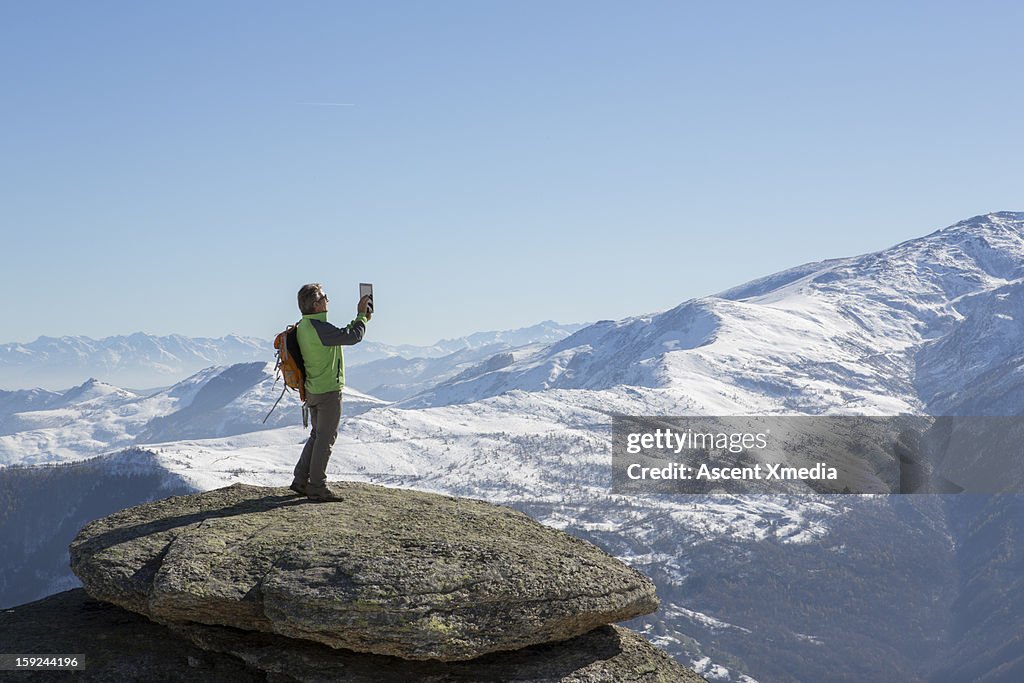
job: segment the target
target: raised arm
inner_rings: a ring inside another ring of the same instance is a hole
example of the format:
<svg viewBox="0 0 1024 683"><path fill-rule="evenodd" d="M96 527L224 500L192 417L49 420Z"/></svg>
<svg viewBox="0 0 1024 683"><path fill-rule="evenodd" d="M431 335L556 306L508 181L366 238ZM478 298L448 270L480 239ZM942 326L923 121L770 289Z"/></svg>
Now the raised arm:
<svg viewBox="0 0 1024 683"><path fill-rule="evenodd" d="M361 313L344 328L340 328L326 321L314 320L310 321L316 331L321 342L325 346L333 346L354 345L361 341L365 333L365 325L367 318Z"/></svg>

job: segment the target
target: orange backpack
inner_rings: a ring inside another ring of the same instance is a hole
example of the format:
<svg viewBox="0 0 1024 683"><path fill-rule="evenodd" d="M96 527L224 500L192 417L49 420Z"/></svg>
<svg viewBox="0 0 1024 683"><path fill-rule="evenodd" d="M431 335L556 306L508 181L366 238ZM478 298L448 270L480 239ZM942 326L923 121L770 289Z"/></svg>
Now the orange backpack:
<svg viewBox="0 0 1024 683"><path fill-rule="evenodd" d="M303 425L308 427L308 412L306 404L305 374L303 361L297 338L297 323L289 326L275 337L274 346L276 352L275 383L283 377L284 387L281 394L263 421L265 423L276 407L288 389L297 390L302 404Z"/></svg>

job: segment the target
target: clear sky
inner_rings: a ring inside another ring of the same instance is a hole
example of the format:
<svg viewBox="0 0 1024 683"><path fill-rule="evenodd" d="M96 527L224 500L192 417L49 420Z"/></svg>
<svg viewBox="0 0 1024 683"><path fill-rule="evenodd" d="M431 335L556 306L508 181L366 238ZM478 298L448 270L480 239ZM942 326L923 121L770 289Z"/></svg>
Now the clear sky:
<svg viewBox="0 0 1024 683"><path fill-rule="evenodd" d="M800 263L873 251L983 212L1024 209L1024 39L1024 2L602 2L598 1L232 2L0 2L0 217L2 244L0 343L76 333L97 337L131 332L270 336L297 317L294 295L304 281L322 281L332 299L332 320L346 322L354 311L359 280L375 283L377 311L370 338L387 343L425 343L478 331L519 327L546 319L579 322L652 312Z"/></svg>

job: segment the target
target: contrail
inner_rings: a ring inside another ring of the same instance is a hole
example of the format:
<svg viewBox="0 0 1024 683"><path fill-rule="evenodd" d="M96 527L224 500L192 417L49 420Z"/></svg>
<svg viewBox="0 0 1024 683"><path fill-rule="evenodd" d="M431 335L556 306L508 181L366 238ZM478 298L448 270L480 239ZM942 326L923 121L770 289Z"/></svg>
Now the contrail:
<svg viewBox="0 0 1024 683"><path fill-rule="evenodd" d="M323 102L304 102L303 104L314 106L328 106L349 107L356 105L352 103L345 103Z"/></svg>

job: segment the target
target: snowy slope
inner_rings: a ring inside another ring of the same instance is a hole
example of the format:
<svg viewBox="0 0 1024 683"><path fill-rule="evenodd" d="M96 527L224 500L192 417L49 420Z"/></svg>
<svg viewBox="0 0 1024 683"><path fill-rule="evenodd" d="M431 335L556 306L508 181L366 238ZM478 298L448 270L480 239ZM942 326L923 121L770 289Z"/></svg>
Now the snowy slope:
<svg viewBox="0 0 1024 683"><path fill-rule="evenodd" d="M527 350L543 346L538 344L515 347L500 342L484 346L459 350L441 357L426 357L408 358L393 356L346 368L346 381L348 385L361 388L370 394L389 401L398 401L428 390L440 383L456 377L497 368L508 362L516 354L521 355Z"/></svg>
<svg viewBox="0 0 1024 683"><path fill-rule="evenodd" d="M0 414L0 467L16 463L26 465L75 461L132 445L160 441L218 437L301 423L301 415L296 395L289 391L264 425L263 420L281 394L282 384L276 381L272 363L258 362L205 369L169 388L148 396L144 396L92 379L63 393L9 392L3 405L7 415ZM385 402L351 389L345 391L344 408L346 414L353 415Z"/></svg>
<svg viewBox="0 0 1024 683"><path fill-rule="evenodd" d="M517 394L482 400L477 404L413 410L382 406L343 419L328 472L331 479L356 479L396 484L507 503L528 502L552 505L602 501L634 502L635 496L610 495L611 475L609 464L610 435L600 395L573 405L566 394ZM166 468L203 490L240 482L264 485L286 485L307 432L298 426L224 438L156 443L146 446ZM815 498L798 496L720 497L696 508L689 497L684 504L670 497L651 496L644 504L688 520L703 541L725 534L756 540L771 536L789 543L808 543L827 531L827 519L843 508L823 505ZM549 523L562 527L569 521L556 516ZM759 524L766 515L777 520L770 526Z"/></svg>
<svg viewBox="0 0 1024 683"><path fill-rule="evenodd" d="M860 257L809 264L708 297L688 301L667 311L615 321L602 321L502 367L454 378L401 404L409 408L471 402L512 390L611 389L629 387L670 414L825 413L888 414L979 410L978 401L996 391L1005 398L999 410L1021 410L1019 333L1024 316L1024 213L1003 212L976 217L915 240Z"/></svg>
<svg viewBox="0 0 1024 683"><path fill-rule="evenodd" d="M478 332L467 336L441 340L429 346L407 345L391 345L377 341L370 336L358 345L346 350L346 367L353 367L387 358L424 359L438 358L464 351L479 351L488 347L512 348L529 344L547 344L559 340L585 326L584 324L563 324L548 320L528 327L509 330Z"/></svg>
<svg viewBox="0 0 1024 683"><path fill-rule="evenodd" d="M49 391L42 389L27 389L29 390L6 391L0 391L0 430L5 429L7 419L14 414L25 411L45 409L57 403L62 397L62 393Z"/></svg>

